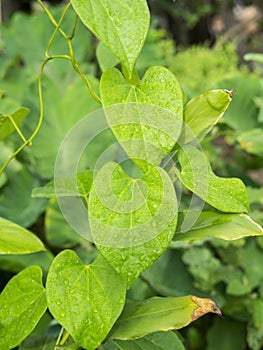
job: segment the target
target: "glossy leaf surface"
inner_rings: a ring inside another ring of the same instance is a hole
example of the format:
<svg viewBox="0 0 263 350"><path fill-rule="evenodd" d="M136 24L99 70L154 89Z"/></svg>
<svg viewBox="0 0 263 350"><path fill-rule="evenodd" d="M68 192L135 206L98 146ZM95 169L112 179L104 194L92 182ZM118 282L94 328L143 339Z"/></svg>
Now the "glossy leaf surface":
<svg viewBox="0 0 263 350"><path fill-rule="evenodd" d="M108 333L122 310L124 303L126 291L126 283L105 260L101 255L90 265L84 265L77 255L73 251L65 250L54 259L47 278L47 294L48 306L53 316L71 335L76 342L85 349L93 350L101 343Z"/></svg>
<svg viewBox="0 0 263 350"><path fill-rule="evenodd" d="M116 55L124 66L128 73L131 77L135 62L142 48L148 31L150 18L149 11L145 0L137 0L136 3L131 0L117 0L113 1L109 0L71 0L71 3L74 9L82 21L97 37L101 41Z"/></svg>
<svg viewBox="0 0 263 350"><path fill-rule="evenodd" d="M177 298L169 297L165 298L157 297L152 298L139 302L128 302L115 326L111 335L111 339L120 339L124 340L140 338L150 333L158 331L167 331L184 327L198 318L209 312L221 315L220 309L217 306L211 299L203 298L198 298L194 296L186 296Z"/></svg>
<svg viewBox="0 0 263 350"><path fill-rule="evenodd" d="M141 178L137 179L131 178L127 176L119 165L115 163L107 163L97 174L94 180L89 199L89 209L91 232L95 243L108 262L120 273L124 275L130 280L136 277L157 259L167 247L174 233L177 220L177 201L172 182L165 171L160 168L143 164L147 170Z"/></svg>
<svg viewBox="0 0 263 350"><path fill-rule="evenodd" d="M42 284L42 270L37 266L30 266L11 279L2 292L0 296L0 349L6 350L13 348L18 345L31 333L46 310L47 305L46 304L45 290Z"/></svg>
<svg viewBox="0 0 263 350"><path fill-rule="evenodd" d="M33 234L24 228L12 222L0 217L0 254L25 254L32 253L45 250L43 243Z"/></svg>
<svg viewBox="0 0 263 350"><path fill-rule="evenodd" d="M129 84L118 70L114 68L108 70L102 75L100 87L103 107L113 106L105 109L106 116L109 124L118 140L129 156L131 158L136 158L143 159L153 164L158 165L163 157L172 150L179 136L182 127L183 109L183 99L181 89L174 75L168 69L161 67L151 67L145 74L142 80L136 85Z"/></svg>
<svg viewBox="0 0 263 350"><path fill-rule="evenodd" d="M186 143L193 140L195 137L202 138L207 133L211 130L212 126L216 124L222 116L232 99L232 92L225 90L211 90L211 91L196 97L190 100L187 104L184 110L184 121L186 125L183 130L182 135L180 139L181 142Z"/></svg>
<svg viewBox="0 0 263 350"><path fill-rule="evenodd" d="M174 237L174 241L178 241L191 242L196 241L203 240L207 238L217 238L227 240L235 240L243 237L250 236L258 236L263 234L263 230L262 227L252 220L248 215L244 214L229 214L213 212L202 212L198 218L189 231L185 232L181 232L181 224L184 220L186 213L179 213L178 224L175 236Z"/></svg>
<svg viewBox="0 0 263 350"><path fill-rule="evenodd" d="M218 177L214 174L206 157L201 151L191 146L183 148L179 153L178 159L181 166L181 171L176 171L180 180L186 187L205 201L220 211L232 213L247 212L248 210L248 199L245 185L243 183L239 178L222 178Z"/></svg>

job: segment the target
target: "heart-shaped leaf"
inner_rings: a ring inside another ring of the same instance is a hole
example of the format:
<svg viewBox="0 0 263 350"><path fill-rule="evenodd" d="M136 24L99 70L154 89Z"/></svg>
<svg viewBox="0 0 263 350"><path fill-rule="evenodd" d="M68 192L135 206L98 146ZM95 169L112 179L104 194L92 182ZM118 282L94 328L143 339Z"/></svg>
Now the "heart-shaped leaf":
<svg viewBox="0 0 263 350"><path fill-rule="evenodd" d="M163 157L172 150L181 132L183 113L183 99L181 89L174 75L168 70L162 67L151 67L145 74L141 82L136 85L129 84L118 70L114 68L108 70L102 75L100 88L102 100L108 122L118 140L130 158L137 158L146 160L153 164L158 165Z"/></svg>
<svg viewBox="0 0 263 350"><path fill-rule="evenodd" d="M172 182L167 174L163 169L148 165L147 171L138 179L128 177L117 163L107 163L97 174L95 178L90 192L89 203L89 218L92 236L97 247L110 264L120 273L127 277L129 281L136 277L156 260L163 252L167 247L173 236L177 220L177 201Z"/></svg>
<svg viewBox="0 0 263 350"><path fill-rule="evenodd" d="M51 265L47 280L47 294L48 306L53 316L70 334L77 343L84 348L90 350L94 350L100 344L107 335L121 312L124 304L126 291L126 284L120 275L100 256L90 265L84 265L75 253L69 250L65 250L56 257Z"/></svg>
<svg viewBox="0 0 263 350"><path fill-rule="evenodd" d="M155 297L137 302L128 302L125 307L119 319L112 330L111 339L120 339L124 340L140 338L150 333L158 331L165 331L179 329L186 326L200 317L209 312L221 315L221 311L211 299L205 298L200 298L193 296L185 296L176 298L172 297L160 298L162 297Z"/></svg>
<svg viewBox="0 0 263 350"><path fill-rule="evenodd" d="M150 19L149 11L145 0L138 0L135 2L132 0L71 0L71 3L74 9L84 24L96 35L98 39L104 43L121 62L130 77L132 74L135 62L142 48L148 31Z"/></svg>
<svg viewBox="0 0 263 350"><path fill-rule="evenodd" d="M181 166L181 171L177 171L177 174L181 182L190 190L205 201L217 209L224 212L235 213L248 212L248 198L245 186L241 180L237 178L222 178L218 177L214 174L208 161L203 153L195 147L188 146L180 150L178 157L179 162Z"/></svg>
<svg viewBox="0 0 263 350"><path fill-rule="evenodd" d="M21 343L33 330L42 316L45 312L47 307L46 303L45 290L42 284L42 270L37 266L30 266L22 271L10 280L0 295L0 349L10 349L15 347Z"/></svg>
<svg viewBox="0 0 263 350"><path fill-rule="evenodd" d="M0 254L27 254L45 250L43 243L33 234L24 228L12 222L0 217Z"/></svg>

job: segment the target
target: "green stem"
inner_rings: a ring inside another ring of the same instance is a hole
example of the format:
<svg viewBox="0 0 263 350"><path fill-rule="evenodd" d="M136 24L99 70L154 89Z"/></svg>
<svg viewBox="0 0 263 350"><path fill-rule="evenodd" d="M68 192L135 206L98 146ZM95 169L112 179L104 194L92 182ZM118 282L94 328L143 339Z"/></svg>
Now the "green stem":
<svg viewBox="0 0 263 350"><path fill-rule="evenodd" d="M45 12L52 23L56 28L55 31L55 35L57 31L59 31L63 37L67 40L68 36L65 33L60 27L60 26L56 20L54 18L48 9L43 3L42 0L37 0L37 1ZM60 25L65 15L71 5L70 2L64 9L60 19L59 21Z"/></svg>
<svg viewBox="0 0 263 350"><path fill-rule="evenodd" d="M7 117L11 122L19 135L25 144L26 142L27 144L27 141L23 134L14 120L11 115L7 115Z"/></svg>
<svg viewBox="0 0 263 350"><path fill-rule="evenodd" d="M74 36L78 19L78 16L76 16L74 22L72 31L70 35L68 36L60 27L61 23L64 18L66 13L70 6L70 3L67 5L62 14L60 18L59 22L56 21L50 12L42 2L41 0L37 0L38 2L46 13L53 25L56 27L51 37L46 51L46 55L48 58L50 57L48 52L58 30L63 36L68 44L71 60L73 68L80 76L84 82L88 89L91 95L95 101L101 104L101 100L97 94L94 91L88 78L84 74L81 70L77 62L76 62L73 48L72 43L71 41Z"/></svg>
<svg viewBox="0 0 263 350"><path fill-rule="evenodd" d="M61 340L59 345L64 345L68 339L70 335L68 332L65 332L64 336L62 338L62 340Z"/></svg>
<svg viewBox="0 0 263 350"><path fill-rule="evenodd" d="M62 336L64 331L64 327L61 327L61 329L55 345L54 350L57 350L55 349L59 346L60 342Z"/></svg>

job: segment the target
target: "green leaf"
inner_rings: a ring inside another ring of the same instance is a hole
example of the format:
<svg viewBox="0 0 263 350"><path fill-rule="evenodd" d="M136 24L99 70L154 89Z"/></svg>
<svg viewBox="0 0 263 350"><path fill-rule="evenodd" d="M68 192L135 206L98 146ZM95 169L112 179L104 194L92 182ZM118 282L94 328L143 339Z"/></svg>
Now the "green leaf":
<svg viewBox="0 0 263 350"><path fill-rule="evenodd" d="M45 248L41 241L34 235L30 232L22 227L15 224L5 219L0 217L0 254L26 254L45 250Z"/></svg>
<svg viewBox="0 0 263 350"><path fill-rule="evenodd" d="M233 321L230 319L215 319L212 326L208 331L207 338L207 350L219 350L223 349L226 350L243 349L245 345L245 337L246 331L244 323Z"/></svg>
<svg viewBox="0 0 263 350"><path fill-rule="evenodd" d="M87 169L87 171L76 174L76 176L66 176L58 178L54 181L49 182L48 184L43 187L35 188L32 192L32 198L50 198L67 197L72 196L76 197L80 196L85 198L88 197L90 189L93 179L93 171Z"/></svg>
<svg viewBox="0 0 263 350"><path fill-rule="evenodd" d="M187 217L191 224L191 212L185 212L179 213L177 230L173 240L178 241L191 242L204 240L208 238L217 238L227 240L234 240L249 236L258 236L263 234L263 228L255 222L246 214L229 214L213 212L202 212L191 228L186 231L182 228L182 224L185 224L185 218ZM193 218L196 218L195 212L193 212Z"/></svg>
<svg viewBox="0 0 263 350"><path fill-rule="evenodd" d="M91 190L89 200L89 218L92 236L96 245L102 254L113 267L120 273L127 277L129 281L135 278L158 258L168 246L173 236L177 220L177 201L172 182L166 172L161 168L148 165L148 168L141 178L137 179L128 177L119 165L113 162L107 164L99 170L95 178Z"/></svg>
<svg viewBox="0 0 263 350"><path fill-rule="evenodd" d="M252 61L256 62L261 63L263 64L263 54L259 53L248 53L244 55L244 59L248 61Z"/></svg>
<svg viewBox="0 0 263 350"><path fill-rule="evenodd" d="M239 131L246 131L257 127L258 123L257 121L258 117L258 109L253 99L257 96L262 96L263 90L262 85L258 77L246 74L241 74L233 77L224 79L217 83L217 87L223 87L221 88L229 87L236 92L233 96L233 99L227 110L223 116L222 121L235 130Z"/></svg>
<svg viewBox="0 0 263 350"><path fill-rule="evenodd" d="M35 158L33 160L40 177L50 179L54 177L54 168L59 148L66 135L78 121L99 107L100 105L93 100L81 79L74 80L69 84L65 91L65 83L60 90L55 79L49 78L51 79L45 78L44 104L45 108L45 117L43 123L37 136L34 140L33 146L30 150L30 154ZM90 79L92 85L96 87L98 83L94 77ZM32 102L34 109L39 107L35 105L37 103L35 98ZM78 108L76 108L76 102L77 100ZM28 124L29 129L33 127ZM78 170L83 172L83 168ZM86 161L86 166L89 166Z"/></svg>
<svg viewBox="0 0 263 350"><path fill-rule="evenodd" d="M58 255L54 260L51 266L47 279L47 297L49 310L55 318L71 335L76 342L85 349L94 350L103 340L107 335L116 320L121 313L124 303L126 291L126 283L104 259L101 255L90 265L84 265L75 253L69 250L65 250Z"/></svg>
<svg viewBox="0 0 263 350"><path fill-rule="evenodd" d="M111 334L111 339L119 339L123 340L140 338L150 333L160 331L165 331L179 329L186 326L200 317L209 312L221 315L220 309L217 306L211 299L204 298L200 298L193 296L185 296L176 298L170 297L165 298L157 297L152 298L139 302L128 302L125 307L120 317L115 325Z"/></svg>
<svg viewBox="0 0 263 350"><path fill-rule="evenodd" d="M5 172L7 176L8 180L4 187L1 189L0 202L0 216L1 216L24 227L29 227L34 223L46 207L47 201L43 199L31 199L31 193L34 188L40 185L40 180L35 175L31 174L28 168L20 163L14 158L7 168ZM5 149L4 145L1 144L0 163L8 158L10 149Z"/></svg>
<svg viewBox="0 0 263 350"><path fill-rule="evenodd" d="M206 294L202 295L202 293L193 286L193 282L191 277L185 265L182 260L182 251L172 249L168 248L160 257L157 261L153 264L142 274L143 278L153 289L157 295L168 296L182 296L192 294L196 294L199 296L206 296ZM172 241L170 245L174 244Z"/></svg>
<svg viewBox="0 0 263 350"><path fill-rule="evenodd" d="M103 42L99 42L99 43L96 50L96 55L100 68L102 72L106 71L107 69L115 67L119 62L118 58L113 54Z"/></svg>
<svg viewBox="0 0 263 350"><path fill-rule="evenodd" d="M45 290L42 284L42 270L37 266L30 266L11 279L2 292L0 296L0 349L11 349L18 345L31 333L46 310L46 303Z"/></svg>
<svg viewBox="0 0 263 350"><path fill-rule="evenodd" d="M177 335L171 331L166 332L158 332L148 335L143 338L134 340L126 341L118 340L114 341L120 350L168 350L166 349L173 350L183 350L185 349L181 341Z"/></svg>
<svg viewBox="0 0 263 350"><path fill-rule="evenodd" d="M108 70L102 75L100 88L103 106L109 108L105 108L106 116L109 124L118 140L130 158L138 158L146 160L153 164L158 165L163 157L172 150L180 134L182 125L183 111L183 99L181 89L174 75L168 69L161 67L151 67L145 74L141 82L136 85L129 84L118 70L114 68Z"/></svg>
<svg viewBox="0 0 263 350"><path fill-rule="evenodd" d="M67 222L62 214L60 209L57 204L56 200L51 199L45 213L45 227L46 237L48 244L54 247L64 248L76 245L84 241L84 239L76 232L72 228Z"/></svg>
<svg viewBox="0 0 263 350"><path fill-rule="evenodd" d="M0 112L0 140L4 139L7 136L12 133L16 129L14 125L19 126L28 114L29 113L29 109L22 107L17 110L11 114L5 115L7 114L1 114Z"/></svg>
<svg viewBox="0 0 263 350"><path fill-rule="evenodd" d="M144 0L137 0L136 3L131 0L117 0L113 1L109 0L71 0L71 3L74 9L84 24L96 35L98 39L104 43L121 62L127 71L129 77L131 77L136 60L142 48L149 28L150 16L146 1Z"/></svg>
<svg viewBox="0 0 263 350"><path fill-rule="evenodd" d="M187 104L184 110L184 121L186 124L182 132L182 135L179 142L187 143L198 137L199 139L204 137L219 120L223 115L232 99L232 91L224 90L211 90L206 93L196 97L190 100Z"/></svg>
<svg viewBox="0 0 263 350"><path fill-rule="evenodd" d="M263 158L263 130L259 128L258 129L254 129L243 132L238 135L237 140L239 142L242 149L251 154L257 155Z"/></svg>
<svg viewBox="0 0 263 350"><path fill-rule="evenodd" d="M178 159L181 166L181 171L176 172L180 180L187 188L212 206L221 211L233 213L248 212L248 199L245 185L243 183L239 178L222 178L218 177L214 174L208 161L203 153L194 147L190 146L186 146L179 152Z"/></svg>

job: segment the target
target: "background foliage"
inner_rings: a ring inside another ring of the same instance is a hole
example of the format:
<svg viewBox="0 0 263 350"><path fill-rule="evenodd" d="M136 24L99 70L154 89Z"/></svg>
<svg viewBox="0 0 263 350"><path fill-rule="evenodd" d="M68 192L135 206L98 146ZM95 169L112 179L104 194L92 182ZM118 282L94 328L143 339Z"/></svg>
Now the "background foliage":
<svg viewBox="0 0 263 350"><path fill-rule="evenodd" d="M186 100L213 88L224 88L236 91L231 105L221 122L203 142L202 147L212 160L213 168L217 175L230 177L234 175L240 177L248 187L250 215L263 226L263 82L260 65L251 70L241 62L237 52L238 42L210 48L210 43L196 45L188 48L179 45L173 41L175 29L171 30L172 19L183 28L178 43L192 43L188 37L204 17L211 16L222 6L222 1L208 2L188 2L178 1L176 6L168 1L149 1L156 16L137 66L141 75L152 65L165 65L176 75L184 90ZM222 308L224 319L207 316L181 331L185 346L190 350L244 349L259 350L263 344L263 241L261 237L228 242L212 239L196 243L174 243L141 277L132 283L128 296L131 300L140 301L151 296L182 296L188 294L211 297ZM83 240L72 231L59 212L55 199L47 200L31 198L32 190L47 183L53 176L55 157L63 136L86 111L94 111L100 106L87 96L86 88L67 62L57 60L49 64L44 79L44 102L46 106L44 123L33 147L25 149L0 177L0 215L34 232L44 241L50 252L40 252L28 255L0 255L0 290L14 274L33 264L40 266L46 274L54 254L65 248L71 247L88 264L97 254L94 246ZM0 111L14 111L21 106L29 107L30 113L21 124L24 135L29 134L35 126L39 112L37 92L37 76L46 46L53 28L45 14L37 13L26 14L17 12L2 26L0 66L0 88L4 93L0 102ZM77 59L83 71L90 76L94 88L98 90L98 78L105 68L98 64L94 55L97 43L87 30L79 23L74 44ZM36 349L45 338L46 350L53 347L57 334L57 325L52 322L49 314L45 313L34 332L19 348L24 349ZM4 162L9 154L16 148L20 141L16 133L1 142L0 165ZM88 161L95 161L96 157L111 142L111 134L106 134L93 143L90 150L95 156ZM64 42L58 38L55 46L59 53L65 51ZM73 22L70 12L63 25L66 29ZM51 10L57 19L62 10L59 6ZM109 343L104 349L117 349L114 344ZM77 111L73 102L78 99ZM153 336L158 342L158 332ZM171 16L164 21L167 13ZM120 340L118 345L125 347ZM97 48L98 63L99 53Z"/></svg>

